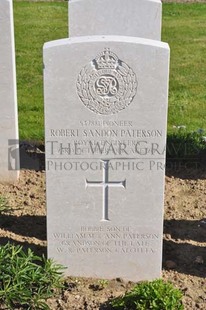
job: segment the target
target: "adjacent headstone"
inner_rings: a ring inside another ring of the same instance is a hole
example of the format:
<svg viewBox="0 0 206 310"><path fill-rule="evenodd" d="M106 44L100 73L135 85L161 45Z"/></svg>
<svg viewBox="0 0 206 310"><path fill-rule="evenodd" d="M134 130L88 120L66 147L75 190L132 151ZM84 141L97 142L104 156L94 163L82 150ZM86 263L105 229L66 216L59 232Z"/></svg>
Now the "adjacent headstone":
<svg viewBox="0 0 206 310"><path fill-rule="evenodd" d="M138 38L111 36L95 36L68 39L45 43L44 50L45 132L46 136L47 196L48 256L66 266L69 275L112 279L118 277L134 281L155 279L161 275L162 249L164 176L168 87L169 48L165 43Z"/></svg>
<svg viewBox="0 0 206 310"><path fill-rule="evenodd" d="M19 175L19 158L18 135L17 104L16 85L15 51L14 44L13 6L12 0L0 0L0 182L13 182L17 180Z"/></svg>
<svg viewBox="0 0 206 310"><path fill-rule="evenodd" d="M90 35L118 35L139 37L156 40L161 40L161 27L162 5L160 0L71 0L69 3L69 36L72 37Z"/></svg>

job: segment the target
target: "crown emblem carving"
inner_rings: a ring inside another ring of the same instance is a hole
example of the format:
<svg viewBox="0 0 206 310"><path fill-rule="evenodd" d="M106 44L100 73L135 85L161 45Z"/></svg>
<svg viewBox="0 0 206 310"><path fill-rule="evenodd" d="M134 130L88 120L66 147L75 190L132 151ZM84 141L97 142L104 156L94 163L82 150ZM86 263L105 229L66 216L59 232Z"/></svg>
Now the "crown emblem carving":
<svg viewBox="0 0 206 310"><path fill-rule="evenodd" d="M118 58L115 54L111 52L109 48L106 48L102 53L98 55L95 59L96 64L99 69L104 69L108 68L111 69L115 69L118 63Z"/></svg>
<svg viewBox="0 0 206 310"><path fill-rule="evenodd" d="M135 72L130 67L108 48L104 48L104 50L100 53L86 65L83 67L78 76L76 84L78 96L87 109L97 114L104 115L111 115L119 112L127 108L133 100L137 91L137 81Z"/></svg>

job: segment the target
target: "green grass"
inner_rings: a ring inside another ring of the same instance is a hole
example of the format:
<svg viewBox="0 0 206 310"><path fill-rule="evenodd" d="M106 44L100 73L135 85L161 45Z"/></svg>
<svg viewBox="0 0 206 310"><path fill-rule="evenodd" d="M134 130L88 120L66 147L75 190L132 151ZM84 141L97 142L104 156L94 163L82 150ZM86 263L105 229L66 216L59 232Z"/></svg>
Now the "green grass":
<svg viewBox="0 0 206 310"><path fill-rule="evenodd" d="M26 253L19 244L16 246L9 243L0 247L0 301L1 309L7 309L48 310L50 309L47 303L47 299L61 293L66 289L65 284L65 280L63 277L63 271L65 268L58 264L56 264L50 259L45 259L44 257L36 256L29 248ZM122 296L108 300L107 304L109 308L121 310L131 310L135 309L144 310L148 309L159 310L183 310L182 299L183 293L174 287L171 283L159 279L149 282L144 282L136 284L131 291L127 292ZM98 280L98 289L103 289L110 283L106 280Z"/></svg>
<svg viewBox="0 0 206 310"><path fill-rule="evenodd" d="M143 282L136 285L130 292L126 292L124 296L118 297L111 302L113 309L122 310L147 310L151 309L156 310L183 310L182 299L183 295L181 291L175 288L172 284L168 282L164 282L164 281L160 279L149 282Z"/></svg>
<svg viewBox="0 0 206 310"><path fill-rule="evenodd" d="M8 206L8 202L7 200L4 196L0 196L0 217L1 215L1 214L8 213L12 212L11 211L11 209L9 205Z"/></svg>
<svg viewBox="0 0 206 310"><path fill-rule="evenodd" d="M179 4L165 3L163 6L163 21L162 40L169 43L171 50L170 86L169 101L168 132L170 135L177 132L172 126L186 125L186 132L191 132L201 128L206 129L206 109L205 105L206 97L206 59L205 55L206 41L206 4ZM21 139L42 141L44 137L43 92L42 69L42 49L44 42L56 39L67 37L67 2L18 2L14 2L17 67L18 94L19 112L20 134Z"/></svg>
<svg viewBox="0 0 206 310"><path fill-rule="evenodd" d="M54 264L51 260L47 260L43 257L35 256L33 252L29 249L28 252L24 252L20 246L15 246L8 243L4 246L0 246L0 304L8 307L3 309L19 309L20 307L24 309L49 309L45 301L49 297L53 296L55 291L63 287L62 274L63 269L61 265Z"/></svg>
<svg viewBox="0 0 206 310"><path fill-rule="evenodd" d="M163 24L162 39L170 44L171 52L170 81L169 103L168 130L169 133L175 132L173 126L185 125L188 132L194 131L200 128L206 129L206 77L206 59L205 55L206 41L206 4L179 4L172 3L163 5Z"/></svg>
<svg viewBox="0 0 206 310"><path fill-rule="evenodd" d="M45 42L63 38L68 36L67 32L67 2L14 2L15 26L16 55L17 59L17 85L18 93L19 115L20 137L21 139L42 141L44 138L44 119L43 96L43 78L42 76L43 70L42 49Z"/></svg>

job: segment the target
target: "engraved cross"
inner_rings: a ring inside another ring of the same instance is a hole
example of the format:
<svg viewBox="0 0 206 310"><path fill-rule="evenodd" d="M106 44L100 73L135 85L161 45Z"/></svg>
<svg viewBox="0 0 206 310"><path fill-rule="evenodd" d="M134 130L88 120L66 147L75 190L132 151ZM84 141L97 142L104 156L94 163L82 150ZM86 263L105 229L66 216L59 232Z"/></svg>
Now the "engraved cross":
<svg viewBox="0 0 206 310"><path fill-rule="evenodd" d="M109 187L121 187L126 188L126 179L123 181L109 181L109 171L108 173L109 167L109 160L102 160L104 164L103 167L103 181L90 181L86 180L86 187L102 187L103 193L103 198L102 221L109 221L108 210L108 199Z"/></svg>

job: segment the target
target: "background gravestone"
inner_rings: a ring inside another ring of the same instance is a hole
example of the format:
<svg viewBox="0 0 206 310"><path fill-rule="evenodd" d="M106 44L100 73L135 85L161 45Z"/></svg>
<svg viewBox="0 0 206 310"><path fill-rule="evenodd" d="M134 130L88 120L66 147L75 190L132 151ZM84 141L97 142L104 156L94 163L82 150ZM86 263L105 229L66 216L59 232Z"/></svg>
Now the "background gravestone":
<svg viewBox="0 0 206 310"><path fill-rule="evenodd" d="M111 36L96 36L67 39L45 43L44 50L45 133L46 137L47 197L48 256L66 266L68 275L103 278L121 278L134 281L154 279L161 275L162 250L163 208L165 150L166 136L168 85L169 47L165 43L138 38Z"/></svg>
<svg viewBox="0 0 206 310"><path fill-rule="evenodd" d="M161 40L161 27L162 5L160 0L71 0L69 3L69 36L72 37L88 35L117 35L139 37L156 40Z"/></svg>
<svg viewBox="0 0 206 310"><path fill-rule="evenodd" d="M1 0L0 3L0 111L1 109L0 118L0 181L12 182L18 179L19 173L19 158L18 135L17 103L16 86L15 50L14 43L13 7L12 0Z"/></svg>

